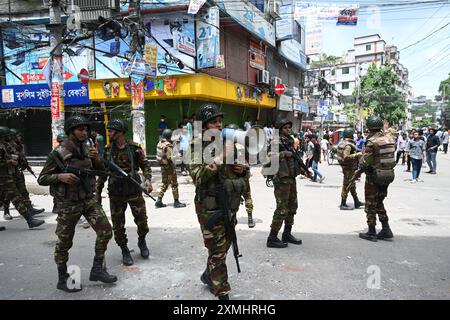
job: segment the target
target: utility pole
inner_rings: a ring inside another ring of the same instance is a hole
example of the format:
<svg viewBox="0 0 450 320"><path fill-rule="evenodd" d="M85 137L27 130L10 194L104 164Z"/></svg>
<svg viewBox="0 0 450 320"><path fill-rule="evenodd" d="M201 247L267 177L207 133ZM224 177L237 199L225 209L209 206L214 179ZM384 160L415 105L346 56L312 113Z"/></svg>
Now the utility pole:
<svg viewBox="0 0 450 320"><path fill-rule="evenodd" d="M360 81L361 73L361 67L359 63L356 63L357 80L356 82L357 88L356 105L358 116L358 125L359 131L363 132L363 124L361 108L360 101L360 89L361 85Z"/></svg>
<svg viewBox="0 0 450 320"><path fill-rule="evenodd" d="M65 118L64 113L64 97L63 93L64 89L62 48L61 44L63 27L61 20L61 13L60 0L51 0L49 10L50 23L48 27L50 34L51 63L50 67L51 81L51 105L52 127L52 143L53 149L58 144L56 139L58 134L64 132L64 122Z"/></svg>
<svg viewBox="0 0 450 320"><path fill-rule="evenodd" d="M132 119L133 141L139 143L146 154L146 145L145 112L144 77L137 75L133 75L134 66L132 65L130 69L131 71L131 85L132 107L131 115ZM131 46L133 54L133 60L129 63L142 63L145 40L145 38L141 29L141 0L129 0L129 11L130 19L135 23L131 25L131 38L132 36ZM142 61L138 61L137 57Z"/></svg>

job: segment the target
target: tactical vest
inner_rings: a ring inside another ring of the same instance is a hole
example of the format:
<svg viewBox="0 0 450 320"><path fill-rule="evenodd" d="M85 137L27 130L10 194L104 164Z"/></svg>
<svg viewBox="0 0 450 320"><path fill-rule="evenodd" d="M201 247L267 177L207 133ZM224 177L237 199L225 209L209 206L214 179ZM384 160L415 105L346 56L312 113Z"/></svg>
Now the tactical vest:
<svg viewBox="0 0 450 320"><path fill-rule="evenodd" d="M172 146L172 144L166 140L164 139L157 144L157 160L160 166L167 166L170 164L168 159L167 158L166 151L167 147Z"/></svg>
<svg viewBox="0 0 450 320"><path fill-rule="evenodd" d="M72 185L60 182L50 185L50 192L58 201L81 201L92 198L95 187L95 176L89 176L84 179L89 179L87 183L90 187L89 191L85 189L80 181ZM82 144L81 156L76 149L73 142L68 140L64 142L52 152L54 157L58 157L56 161L61 163L65 166L69 165L75 167L82 169L93 169L92 161L88 156L88 148L86 144Z"/></svg>
<svg viewBox="0 0 450 320"><path fill-rule="evenodd" d="M384 135L380 132L367 139L372 142L374 146L373 157L373 172L374 183L378 185L385 186L389 185L394 180L395 176L394 172L395 162L395 153L396 147L394 142L392 138L386 135Z"/></svg>
<svg viewBox="0 0 450 320"><path fill-rule="evenodd" d="M14 166L10 165L5 163L6 164L0 165L0 176L9 176L14 174L15 173L15 169ZM0 143L0 156L4 159L1 159L5 161L10 159L8 149L6 143L2 143L1 145Z"/></svg>
<svg viewBox="0 0 450 320"><path fill-rule="evenodd" d="M140 176L137 172L136 167L138 167L137 157L136 156L137 146L130 142L127 142L125 149L120 150L113 144L109 145L110 148L109 157L104 160L108 161L112 161L122 169L126 172L138 182L141 183L142 181ZM134 185L134 184L123 178L111 176L108 181L108 192L110 196L128 196L137 194L142 192L140 188ZM126 153L126 159L118 159L119 153Z"/></svg>
<svg viewBox="0 0 450 320"><path fill-rule="evenodd" d="M284 178L286 177L290 177L294 178L300 174L300 168L298 164L296 162L294 157L280 157L279 162L279 168L278 172L275 176L276 179ZM279 151L287 151L286 146L285 148L283 144L288 145L292 148L292 141L285 137L280 136L280 140Z"/></svg>
<svg viewBox="0 0 450 320"><path fill-rule="evenodd" d="M341 166L346 167L352 167L356 164L355 163L354 159L350 159L344 160L344 151L347 146L351 146L351 154L355 153L357 148L356 147L353 140L349 141L344 139L338 144L337 149L337 151L335 155L335 157L338 161Z"/></svg>

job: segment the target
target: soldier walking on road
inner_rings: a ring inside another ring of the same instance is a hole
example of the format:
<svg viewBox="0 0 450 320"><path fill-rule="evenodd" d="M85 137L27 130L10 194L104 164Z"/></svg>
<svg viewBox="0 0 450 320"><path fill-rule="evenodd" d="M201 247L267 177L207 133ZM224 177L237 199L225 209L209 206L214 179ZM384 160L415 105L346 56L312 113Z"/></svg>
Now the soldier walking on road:
<svg viewBox="0 0 450 320"><path fill-rule="evenodd" d="M27 200L24 196L22 191L18 189L17 182L17 168L19 164L19 158L16 154L12 153L8 140L11 133L10 129L6 127L0 127L0 198L6 203L4 209L8 208L11 201L17 210L25 219L30 229L42 225L45 221L36 219L32 216L38 212L29 206Z"/></svg>
<svg viewBox="0 0 450 320"><path fill-rule="evenodd" d="M171 184L175 208L181 208L187 206L183 203L179 202L179 197L177 177L176 169L175 164L173 161L173 145L171 139L172 134L172 130L168 129L164 129L161 135L161 139L157 145L157 159L161 169L162 181L162 185L158 197L157 201L155 203L155 208L161 208L167 206L162 202L165 192Z"/></svg>
<svg viewBox="0 0 450 320"><path fill-rule="evenodd" d="M354 133L354 129L346 128L343 133L343 139L341 143L339 143L337 151L336 156L342 168L343 176L343 184L341 194L341 199L340 210L353 210L353 208L347 205L346 202L349 190L354 200L354 208L357 209L364 205L358 198L355 183L352 179L358 165L358 159L361 155L361 152L357 152L357 147L355 142L353 139Z"/></svg>
<svg viewBox="0 0 450 320"><path fill-rule="evenodd" d="M294 219L298 206L297 197L296 176L300 174L300 167L296 165L293 152L287 149L293 150L293 140L290 135L292 126L292 122L284 118L277 121L275 126L279 131L279 169L273 179L274 192L276 200L276 209L274 213L269 236L267 240L267 247L276 248L285 248L290 243L298 245L302 244L302 240L295 238L291 233L292 227L294 223ZM282 240L278 239L278 234L283 224L284 221L284 231L282 235ZM270 155L272 157L277 155Z"/></svg>
<svg viewBox="0 0 450 320"><path fill-rule="evenodd" d="M363 171L366 175L365 188L365 211L367 215L368 232L359 234L360 238L371 241L377 241L377 239L389 240L393 238L393 234L388 223L388 217L383 202L387 195L388 187L395 177L394 171L395 163L395 144L392 138L384 134L381 130L383 127L383 122L381 118L377 116L371 116L366 121L369 132L365 143L365 147L361 158L360 169L354 175L352 179L354 180L360 176ZM382 225L382 229L377 235L375 227L377 214Z"/></svg>
<svg viewBox="0 0 450 320"><path fill-rule="evenodd" d="M208 221L220 208L217 186L223 183L228 199L230 228L234 228L236 224L236 214L239 208L241 198L245 190L245 176L248 172L243 164L221 164L216 161L206 163L202 153L212 143L202 141L195 138L191 145L191 162L188 167L190 175L196 187L195 207L205 246L208 250L207 266L201 277L201 281L208 286L211 292L221 300L228 300L231 289L228 280L226 257L232 242L229 232L226 231L225 222L222 220L210 228L207 228ZM221 133L223 114L215 104L208 103L200 106L195 119L202 122L203 133L207 130L211 133ZM202 154L195 154L196 146L200 147ZM215 154L214 157L222 157L224 156ZM225 153L229 152L226 148Z"/></svg>
<svg viewBox="0 0 450 320"><path fill-rule="evenodd" d="M125 226L125 212L128 204L129 205L137 226L138 240L138 245L141 256L146 260L149 256L149 250L146 243L146 236L149 231L145 200L144 200L141 189L136 186L129 181L119 177L110 176L108 183L108 192L110 200L110 207L115 241L122 250L123 265L129 266L134 263L127 245L128 241ZM151 182L152 172L148 161L143 150L139 144L125 139L125 134L129 128L123 120L115 119L109 122L107 127L109 136L111 143L105 147L104 158L106 162L113 162L137 181L141 182L138 172L139 168L141 169L145 179L144 186L149 193L153 190ZM107 178L101 176L97 179L96 190L96 201L101 204L101 194Z"/></svg>
<svg viewBox="0 0 450 320"><path fill-rule="evenodd" d="M105 254L108 242L112 237L112 229L103 209L94 199L95 178L94 174L106 173L104 165L100 159L97 151L94 147L89 148L85 142L88 137L89 124L83 116L74 116L66 120L65 129L68 139L50 153L38 179L39 185L50 186L51 193L56 199L58 210L56 233L58 240L56 244L54 257L58 268L58 278L57 288L67 292L76 292L81 290L81 286L77 287L67 286L70 275L67 272L68 251L72 247L75 228L82 214L96 233L95 255L89 279L91 281L100 281L106 283L112 283L117 281L117 277L108 273L105 267ZM83 173L79 176L69 171L77 171Z"/></svg>

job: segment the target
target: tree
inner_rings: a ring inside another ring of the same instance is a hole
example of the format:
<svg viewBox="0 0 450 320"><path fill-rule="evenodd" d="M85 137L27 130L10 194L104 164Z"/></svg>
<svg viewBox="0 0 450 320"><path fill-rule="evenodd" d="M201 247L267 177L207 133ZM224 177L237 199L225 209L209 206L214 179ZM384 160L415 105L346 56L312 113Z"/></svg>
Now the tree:
<svg viewBox="0 0 450 320"><path fill-rule="evenodd" d="M445 80L441 81L439 87L438 91L440 92L444 101L449 100L450 94L450 74L449 72L449 77Z"/></svg>
<svg viewBox="0 0 450 320"><path fill-rule="evenodd" d="M342 113L347 115L347 122L352 125L354 126L357 122L358 117L358 113L357 109L353 103L346 103L344 106L343 110L342 108Z"/></svg>
<svg viewBox="0 0 450 320"><path fill-rule="evenodd" d="M390 125L396 125L400 124L402 120L406 119L407 115L405 110L407 105L405 99L396 88L396 84L398 80L398 76L392 70L392 66L381 66L379 69L373 62L368 70L366 75L362 77L360 88L360 107L364 107L368 109L370 114L376 114L388 121ZM353 94L356 96L356 88Z"/></svg>
<svg viewBox="0 0 450 320"><path fill-rule="evenodd" d="M310 63L312 67L313 66L331 66L342 63L343 61L343 57L335 56L331 55L329 56L324 53L323 53L318 61L313 61Z"/></svg>

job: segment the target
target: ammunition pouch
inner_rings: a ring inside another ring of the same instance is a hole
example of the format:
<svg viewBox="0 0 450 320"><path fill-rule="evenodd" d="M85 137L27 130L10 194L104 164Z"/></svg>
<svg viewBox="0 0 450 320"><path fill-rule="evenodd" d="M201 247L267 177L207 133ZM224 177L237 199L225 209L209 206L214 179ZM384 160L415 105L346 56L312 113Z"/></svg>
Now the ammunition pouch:
<svg viewBox="0 0 450 320"><path fill-rule="evenodd" d="M392 169L374 169L372 173L373 173L373 181L376 185L383 186L387 186L394 181L395 175L394 170Z"/></svg>

